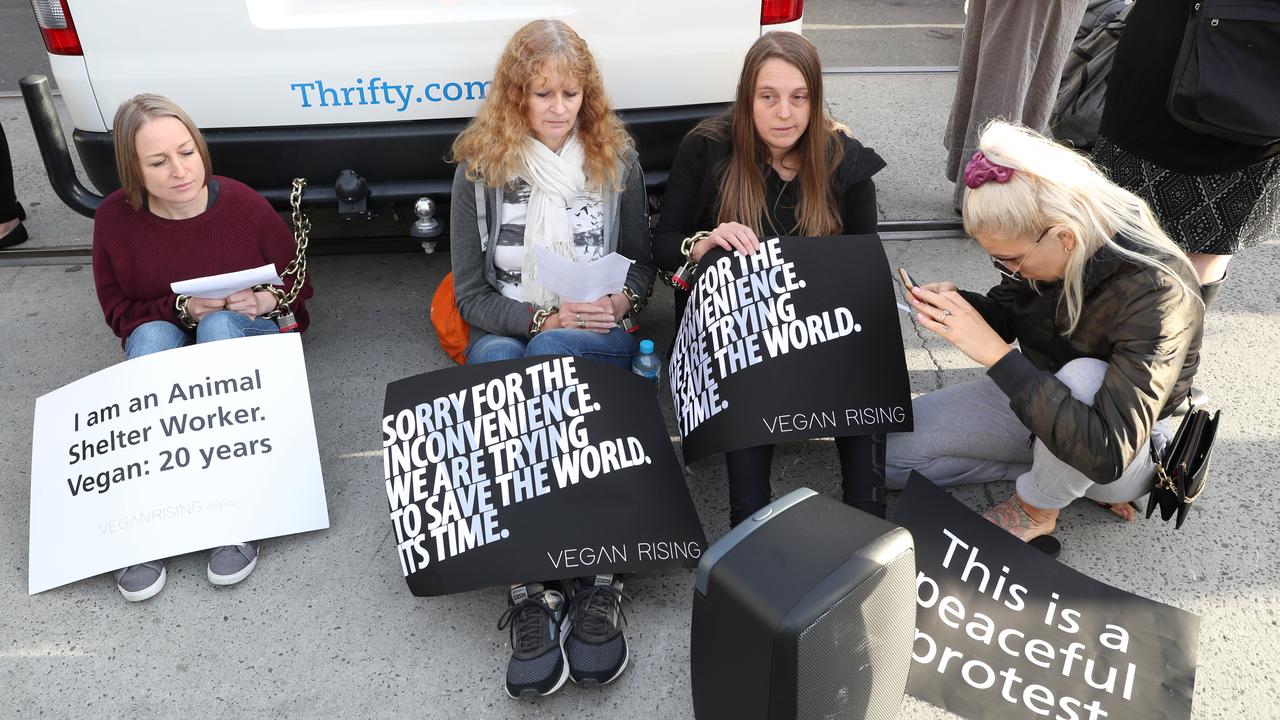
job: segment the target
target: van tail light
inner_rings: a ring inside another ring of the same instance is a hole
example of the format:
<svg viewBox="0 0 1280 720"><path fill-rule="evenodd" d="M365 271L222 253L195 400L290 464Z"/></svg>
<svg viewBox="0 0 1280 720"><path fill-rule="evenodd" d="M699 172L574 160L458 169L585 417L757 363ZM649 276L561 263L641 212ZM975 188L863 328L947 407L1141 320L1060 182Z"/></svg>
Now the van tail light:
<svg viewBox="0 0 1280 720"><path fill-rule="evenodd" d="M803 0L763 0L761 12L761 25L788 23L800 20L803 14Z"/></svg>
<svg viewBox="0 0 1280 720"><path fill-rule="evenodd" d="M66 0L31 0L31 4L48 53L59 55L84 55Z"/></svg>

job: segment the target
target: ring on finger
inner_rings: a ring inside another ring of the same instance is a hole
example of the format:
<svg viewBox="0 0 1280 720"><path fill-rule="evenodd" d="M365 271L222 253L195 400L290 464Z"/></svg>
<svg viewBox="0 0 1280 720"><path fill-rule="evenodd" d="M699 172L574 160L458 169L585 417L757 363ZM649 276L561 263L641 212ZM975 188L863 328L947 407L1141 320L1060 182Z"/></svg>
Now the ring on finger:
<svg viewBox="0 0 1280 720"><path fill-rule="evenodd" d="M942 318L944 319L952 314L951 310L943 309L942 314Z"/></svg>

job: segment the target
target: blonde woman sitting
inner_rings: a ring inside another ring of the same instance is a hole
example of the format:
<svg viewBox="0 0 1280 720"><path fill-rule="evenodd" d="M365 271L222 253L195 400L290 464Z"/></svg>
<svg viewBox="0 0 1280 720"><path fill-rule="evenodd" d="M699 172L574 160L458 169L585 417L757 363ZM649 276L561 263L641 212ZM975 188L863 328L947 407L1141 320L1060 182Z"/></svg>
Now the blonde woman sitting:
<svg viewBox="0 0 1280 720"><path fill-rule="evenodd" d="M886 470L888 484L900 488L913 468L941 485L1016 479L1016 493L987 512L986 517L1025 541L1053 532L1060 509L1082 496L1106 504L1127 521L1134 515L1129 502L1149 492L1154 472L1147 445L1151 436L1162 446L1172 433L1170 415L1187 395L1198 364L1204 311L1194 270L1184 253L1162 231L1145 202L1109 181L1088 160L1024 128L994 121L982 132L979 150L965 169L964 226L991 257L1004 280L985 294L958 290L952 281L928 283L910 292L920 325L938 334L988 370L985 378L938 390L915 400L915 432L889 435Z"/></svg>

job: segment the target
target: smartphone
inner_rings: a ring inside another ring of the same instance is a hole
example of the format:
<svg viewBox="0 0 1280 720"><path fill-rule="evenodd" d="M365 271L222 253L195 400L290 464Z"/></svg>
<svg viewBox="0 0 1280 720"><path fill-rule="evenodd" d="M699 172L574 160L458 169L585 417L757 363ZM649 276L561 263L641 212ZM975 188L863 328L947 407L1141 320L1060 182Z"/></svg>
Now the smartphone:
<svg viewBox="0 0 1280 720"><path fill-rule="evenodd" d="M910 291L910 289L917 286L915 282L908 272L904 268L900 267L897 270L900 280L903 284L905 290Z"/></svg>

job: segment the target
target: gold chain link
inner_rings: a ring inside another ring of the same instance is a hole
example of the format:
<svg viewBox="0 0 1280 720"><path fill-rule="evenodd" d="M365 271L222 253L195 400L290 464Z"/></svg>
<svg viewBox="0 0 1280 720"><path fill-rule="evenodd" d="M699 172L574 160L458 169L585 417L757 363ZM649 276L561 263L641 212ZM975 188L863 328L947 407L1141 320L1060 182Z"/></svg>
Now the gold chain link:
<svg viewBox="0 0 1280 720"><path fill-rule="evenodd" d="M308 246L311 223L309 215L302 210L301 205L303 191L307 182L305 178L293 178L290 198L292 227L296 248L296 256L281 273L282 278L294 277L292 285L279 301L277 311L281 313L289 312L289 305L296 300L305 283L307 271L306 251Z"/></svg>

